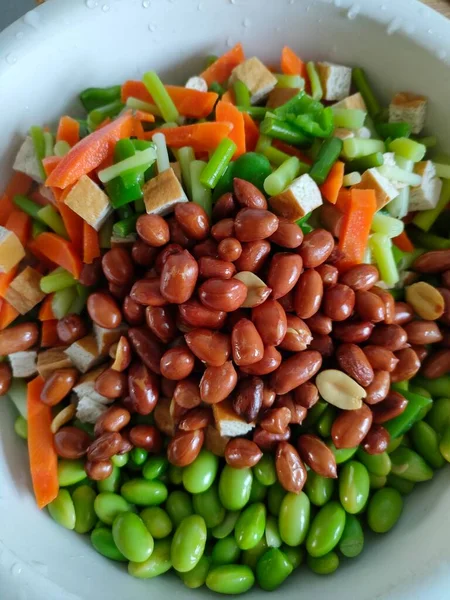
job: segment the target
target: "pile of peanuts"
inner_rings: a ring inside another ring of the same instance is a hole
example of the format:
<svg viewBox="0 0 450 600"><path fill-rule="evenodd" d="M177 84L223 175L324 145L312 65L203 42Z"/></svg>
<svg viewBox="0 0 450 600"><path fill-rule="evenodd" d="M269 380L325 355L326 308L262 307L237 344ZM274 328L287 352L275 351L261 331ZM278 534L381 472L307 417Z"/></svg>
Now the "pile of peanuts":
<svg viewBox="0 0 450 600"><path fill-rule="evenodd" d="M400 393L390 390L391 383L411 379L423 365L423 375L436 378L450 370L450 250L430 252L420 257L413 266L417 272L442 276L439 290L422 281L407 288L407 302L395 302L391 294L377 285L379 274L373 265L358 265L341 274L335 265L342 256L331 233L319 228L304 236L301 228L272 214L262 193L248 181L234 179L234 194L226 193L214 206L211 225L203 208L191 202L176 205L173 216L142 215L137 221L138 240L130 247L112 247L97 264L84 266L82 283L104 287L88 296L87 309L91 321L110 330L125 322L130 328L111 349L111 365L96 379L95 390L114 402L95 424L95 442L83 430L65 426L55 434L55 448L62 458L87 457L86 472L94 481L108 477L112 470L111 456L139 447L157 454L164 446L163 435L170 437L166 451L171 464L184 467L194 461L203 445L236 468L255 466L265 450L275 452L278 477L285 489L299 493L308 475L304 464L325 477L337 477L336 463L332 452L319 436L295 431L295 446L289 442L293 426L300 426L321 395L341 409L332 427L332 439L337 449L362 445L366 452L376 454L385 451L390 436L382 424L404 412L408 402ZM230 403L238 418L256 427L248 437L222 438L215 425L213 405L223 402ZM72 368L62 373L56 372L47 380L42 399L52 405L66 397L78 378ZM79 316L71 315L58 322L58 335L66 345L86 335L87 326ZM154 415L154 424L131 424L135 415ZM430 345L440 345L440 349L428 356ZM320 384L313 381L320 371Z"/></svg>

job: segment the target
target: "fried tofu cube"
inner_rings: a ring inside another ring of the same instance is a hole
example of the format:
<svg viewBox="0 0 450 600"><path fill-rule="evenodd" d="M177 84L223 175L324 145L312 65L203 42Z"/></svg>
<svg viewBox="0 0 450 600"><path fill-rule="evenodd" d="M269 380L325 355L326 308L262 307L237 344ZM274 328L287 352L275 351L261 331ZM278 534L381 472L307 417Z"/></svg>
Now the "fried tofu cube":
<svg viewBox="0 0 450 600"><path fill-rule="evenodd" d="M84 374L79 380L73 390L80 400L83 398L88 398L100 404L107 404L111 402L111 400L98 393L95 389L95 383L98 377L103 373L107 366L100 366Z"/></svg>
<svg viewBox="0 0 450 600"><path fill-rule="evenodd" d="M255 423L248 423L233 410L231 400L226 400L213 405L213 413L217 430L222 437L235 437L244 436L250 432L255 427Z"/></svg>
<svg viewBox="0 0 450 600"><path fill-rule="evenodd" d="M208 85L206 81L202 77L198 76L194 76L190 78L189 78L185 85L186 88L196 90L202 92L207 92L208 90Z"/></svg>
<svg viewBox="0 0 450 600"><path fill-rule="evenodd" d="M251 103L256 104L268 95L274 89L277 84L277 79L265 65L256 57L252 57L234 68L230 81L231 84L238 80L245 84L249 91L251 96Z"/></svg>
<svg viewBox="0 0 450 600"><path fill-rule="evenodd" d="M408 92L398 92L393 98L389 107L389 123L402 122L407 122L411 127L413 135L420 133L424 126L426 117L428 99L424 96Z"/></svg>
<svg viewBox="0 0 450 600"><path fill-rule="evenodd" d="M228 436L222 436L218 430L213 425L208 425L205 432L205 443L204 441L205 448L217 456L224 457L227 444L231 438Z"/></svg>
<svg viewBox="0 0 450 600"><path fill-rule="evenodd" d="M110 348L114 343L118 342L121 336L125 334L128 329L127 324L121 324L120 326L113 329L106 329L101 327L94 323L93 328L93 332L97 343L98 351L102 354L108 354Z"/></svg>
<svg viewBox="0 0 450 600"><path fill-rule="evenodd" d="M182 176L181 167L179 162L172 162L171 161L170 166L173 170L177 178L181 185L182 185L183 181L182 180Z"/></svg>
<svg viewBox="0 0 450 600"><path fill-rule="evenodd" d="M270 198L269 203L274 213L289 220L289 221L294 222L320 206L323 202L320 190L314 180L308 174L304 174L296 179L282 192L276 196Z"/></svg>
<svg viewBox="0 0 450 600"><path fill-rule="evenodd" d="M77 183L68 194L64 201L66 205L70 208L97 231L98 231L109 216L113 210L108 197L104 191L87 175L83 175Z"/></svg>
<svg viewBox="0 0 450 600"><path fill-rule="evenodd" d="M42 276L40 273L31 267L26 267L11 283L6 292L4 297L20 314L25 315L40 302L44 299L45 294L40 287L40 283Z"/></svg>
<svg viewBox="0 0 450 600"><path fill-rule="evenodd" d="M442 188L442 180L436 176L436 169L434 163L431 161L423 161L416 164L414 169L416 173L422 176L422 181L420 185L415 187L411 187L409 209L410 211L427 210L435 208L437 206L440 196Z"/></svg>
<svg viewBox="0 0 450 600"><path fill-rule="evenodd" d="M361 182L353 187L357 189L373 189L375 193L378 211L392 200L398 196L399 190L384 176L379 172L377 168L372 168L365 171L362 176Z"/></svg>
<svg viewBox="0 0 450 600"><path fill-rule="evenodd" d="M274 88L270 93L266 106L269 108L274 109L284 105L291 99L299 93L300 89L298 88Z"/></svg>
<svg viewBox="0 0 450 600"><path fill-rule="evenodd" d="M33 141L31 137L27 136L19 150L13 165L13 169L26 174L38 183L42 183L44 181L41 168L35 150Z"/></svg>
<svg viewBox="0 0 450 600"><path fill-rule="evenodd" d="M315 64L322 86L325 100L330 101L339 101L349 96L351 85L352 69L346 66L325 62L320 62Z"/></svg>
<svg viewBox="0 0 450 600"><path fill-rule="evenodd" d="M67 368L73 366L72 362L69 357L65 353L66 347L62 346L56 348L52 348L39 353L37 360L37 368L39 375L46 380L55 370Z"/></svg>
<svg viewBox="0 0 450 600"><path fill-rule="evenodd" d="M77 403L76 416L81 422L95 424L99 417L107 410L107 406L99 403L89 397L82 397Z"/></svg>
<svg viewBox="0 0 450 600"><path fill-rule="evenodd" d="M97 345L97 341L93 335L89 335L75 342L65 350L66 355L68 356L73 364L81 373L85 373L105 360L106 360L106 356L102 355L99 351Z"/></svg>
<svg viewBox="0 0 450 600"><path fill-rule="evenodd" d="M10 354L9 357L13 377L24 378L34 376L37 372L37 351L23 351Z"/></svg>
<svg viewBox="0 0 450 600"><path fill-rule="evenodd" d="M349 96L348 96L342 100L333 105L333 108L352 109L357 109L362 111L367 112L367 107L363 98L361 94L358 92L354 94Z"/></svg>
<svg viewBox="0 0 450 600"><path fill-rule="evenodd" d="M171 212L174 208L175 204L182 202L188 202L188 199L173 169L171 168L151 179L145 184L143 189L145 206L147 214L155 214L163 216Z"/></svg>
<svg viewBox="0 0 450 600"><path fill-rule="evenodd" d="M0 226L0 273L7 273L19 263L25 256L25 251L23 246L16 234L2 226Z"/></svg>

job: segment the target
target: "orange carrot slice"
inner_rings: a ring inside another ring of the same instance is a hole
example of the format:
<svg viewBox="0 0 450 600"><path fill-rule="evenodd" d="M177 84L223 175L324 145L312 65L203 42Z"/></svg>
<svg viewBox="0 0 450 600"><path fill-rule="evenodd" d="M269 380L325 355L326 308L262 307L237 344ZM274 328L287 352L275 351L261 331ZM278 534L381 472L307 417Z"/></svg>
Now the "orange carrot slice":
<svg viewBox="0 0 450 600"><path fill-rule="evenodd" d="M53 320L56 318L53 311L52 303L54 294L48 294L45 298L41 304L38 316L39 320L44 322Z"/></svg>
<svg viewBox="0 0 450 600"><path fill-rule="evenodd" d="M9 326L19 315L19 312L5 300L3 298L0 311L0 330L2 330Z"/></svg>
<svg viewBox="0 0 450 600"><path fill-rule="evenodd" d="M222 96L221 101L232 104L232 105L236 105L235 96L234 92L231 88L230 90L227 90Z"/></svg>
<svg viewBox="0 0 450 600"><path fill-rule="evenodd" d="M59 122L56 138L57 141L65 141L72 147L78 143L80 139L80 126L78 122L74 119L68 116L62 116Z"/></svg>
<svg viewBox="0 0 450 600"><path fill-rule="evenodd" d="M42 323L41 330L41 347L46 348L61 345L57 332L57 328L58 320L55 319L51 320L47 320Z"/></svg>
<svg viewBox="0 0 450 600"><path fill-rule="evenodd" d="M180 148L184 146L192 146L195 152L208 152L215 149L224 137L228 137L233 128L233 124L226 122L206 122L171 128L156 129L145 134L146 139L151 139L155 133L160 132L165 134L167 145L174 148Z"/></svg>
<svg viewBox="0 0 450 600"><path fill-rule="evenodd" d="M243 114L233 105L227 102L219 101L216 107L216 118L218 122L227 122L232 123L233 128L229 135L230 139L234 141L237 147L236 151L233 158L237 158L246 152L245 124Z"/></svg>
<svg viewBox="0 0 450 600"><path fill-rule="evenodd" d="M4 226L12 211L18 209L13 202L14 195L27 195L31 188L33 181L29 176L19 172L15 172L11 178L3 194L0 199L0 225Z"/></svg>
<svg viewBox="0 0 450 600"><path fill-rule="evenodd" d="M30 236L31 230L31 221L30 217L26 214L19 210L14 210L10 215L5 224L5 227L9 230L15 233L23 245L25 246Z"/></svg>
<svg viewBox="0 0 450 600"><path fill-rule="evenodd" d="M100 255L99 239L97 231L87 223L88 222L83 221L83 262L87 264L92 264L95 258L99 257Z"/></svg>
<svg viewBox="0 0 450 600"><path fill-rule="evenodd" d="M285 46L282 51L281 60L281 69L284 74L291 75L299 75L305 79L307 75L306 64L298 57L296 53L287 46Z"/></svg>
<svg viewBox="0 0 450 600"><path fill-rule="evenodd" d="M322 194L326 200L333 204L336 204L338 196L343 184L344 174L344 170L345 166L342 161L337 161L333 166L330 171L327 178L323 184L319 186Z"/></svg>
<svg viewBox="0 0 450 600"><path fill-rule="evenodd" d="M404 252L413 252L414 250L414 246L410 239L405 231L403 231L400 235L393 238L393 242L398 248Z"/></svg>
<svg viewBox="0 0 450 600"><path fill-rule="evenodd" d="M81 271L82 265L81 261L72 243L71 243L54 233L45 232L41 234L34 240L36 248L46 257L58 265L64 268L71 273L74 277L78 279Z"/></svg>
<svg viewBox="0 0 450 600"><path fill-rule="evenodd" d="M209 87L214 82L221 84L225 83L231 75L234 68L245 61L245 57L242 44L238 43L231 49L220 57L205 70L200 76L206 81Z"/></svg>
<svg viewBox="0 0 450 600"><path fill-rule="evenodd" d="M243 115L245 131L246 149L247 152L252 152L255 150L259 137L259 128L256 123L248 113L244 112Z"/></svg>
<svg viewBox="0 0 450 600"><path fill-rule="evenodd" d="M298 149L291 145L286 143L279 140L273 139L272 146L281 151L291 156L296 156L301 161L307 164L312 164L312 159Z"/></svg>

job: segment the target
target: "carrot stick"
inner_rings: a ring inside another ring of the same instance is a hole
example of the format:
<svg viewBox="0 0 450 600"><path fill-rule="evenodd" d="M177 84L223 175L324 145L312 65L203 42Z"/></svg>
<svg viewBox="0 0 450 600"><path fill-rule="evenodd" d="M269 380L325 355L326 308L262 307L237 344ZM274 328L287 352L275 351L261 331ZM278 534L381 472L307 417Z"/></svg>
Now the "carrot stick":
<svg viewBox="0 0 450 600"><path fill-rule="evenodd" d="M2 330L9 326L19 315L19 312L11 305L7 301L3 299L0 312L0 330Z"/></svg>
<svg viewBox="0 0 450 600"><path fill-rule="evenodd" d="M44 232L35 239L35 246L43 255L51 260L71 273L74 277L78 279L81 271L82 265L81 261L72 243L71 243L54 233Z"/></svg>
<svg viewBox="0 0 450 600"><path fill-rule="evenodd" d="M15 277L17 273L18 268L14 266L9 272L0 274L0 297L3 298L11 282Z"/></svg>
<svg viewBox="0 0 450 600"><path fill-rule="evenodd" d="M218 98L218 94L211 92L204 92L179 86L173 86L167 85L165 88L175 105L179 113L183 116L191 118L205 118L210 115ZM154 104L153 98L142 81L138 81L128 80L122 87L122 102L125 103L128 98L133 97L148 103Z"/></svg>
<svg viewBox="0 0 450 600"><path fill-rule="evenodd" d="M41 347L45 348L50 347L61 345L57 332L57 328L58 320L54 319L52 320L48 320L43 322L41 328Z"/></svg>
<svg viewBox="0 0 450 600"><path fill-rule="evenodd" d="M392 239L393 242L396 246L397 247L404 252L413 252L415 248L414 247L407 234L404 230L400 235Z"/></svg>
<svg viewBox="0 0 450 600"><path fill-rule="evenodd" d="M350 190L342 187L338 194L336 203L335 204L336 208L338 208L344 214L347 210L347 206L349 205L351 198L351 192Z"/></svg>
<svg viewBox="0 0 450 600"><path fill-rule="evenodd" d="M57 457L53 442L53 435L51 431L52 413L51 408L43 403L40 398L45 382L40 376L28 383L27 404L28 420L28 445L30 465L30 469L35 496L39 508L45 507L56 498L59 488L57 469Z"/></svg>
<svg viewBox="0 0 450 600"><path fill-rule="evenodd" d="M92 264L95 258L100 257L100 251L98 235L97 231L88 224L87 222L83 221L83 262L87 264Z"/></svg>
<svg viewBox="0 0 450 600"><path fill-rule="evenodd" d="M45 298L40 306L38 317L39 320L44 322L53 320L56 318L54 314L52 304L53 298L53 294L48 294Z"/></svg>
<svg viewBox="0 0 450 600"><path fill-rule="evenodd" d="M351 266L362 263L368 242L373 216L376 211L376 199L374 190L363 190L355 189L350 191L350 200L345 210L338 247L344 254L344 257L338 262L338 267L341 272L348 270Z"/></svg>
<svg viewBox="0 0 450 600"><path fill-rule="evenodd" d="M155 122L155 116L151 113L140 110L135 110L133 114L136 119L141 122L146 122L151 123Z"/></svg>
<svg viewBox="0 0 450 600"><path fill-rule="evenodd" d="M68 116L62 116L59 122L56 138L56 141L65 141L72 147L78 143L80 139L80 126L78 122L74 119Z"/></svg>
<svg viewBox="0 0 450 600"><path fill-rule="evenodd" d="M306 65L296 54L296 53L287 46L285 46L282 51L281 60L281 69L284 74L291 75L299 75L305 79L307 75Z"/></svg>
<svg viewBox="0 0 450 600"><path fill-rule="evenodd" d="M228 137L233 127L232 123L222 122L205 122L191 125L169 128L156 129L145 134L146 139L151 139L155 133L161 132L165 135L167 145L174 148L180 148L186 146L192 146L195 152L208 152L215 149L224 137Z"/></svg>
<svg viewBox="0 0 450 600"><path fill-rule="evenodd" d="M243 115L245 131L246 147L246 152L252 152L255 150L259 137L259 129L256 123L248 113L244 112Z"/></svg>
<svg viewBox="0 0 450 600"><path fill-rule="evenodd" d="M4 226L11 212L16 209L16 207L13 202L14 195L27 195L31 188L33 181L28 175L20 172L15 172L11 178L6 188L4 193L0 199L0 225Z"/></svg>
<svg viewBox="0 0 450 600"><path fill-rule="evenodd" d="M209 87L214 82L222 84L228 80L234 68L240 64L245 60L245 57L242 46L239 42L230 50L221 56L200 75L207 83Z"/></svg>
<svg viewBox="0 0 450 600"><path fill-rule="evenodd" d="M329 173L327 178L323 184L319 186L322 194L326 200L333 204L337 203L338 196L343 184L344 173L344 169L345 165L342 161L337 161L333 166Z"/></svg>
<svg viewBox="0 0 450 600"><path fill-rule="evenodd" d="M112 151L116 142L120 139L131 135L134 125L134 118L129 111L101 129L90 134L75 145L67 155L62 158L62 159L47 179L46 185L63 189L76 182L84 175L94 170Z"/></svg>
<svg viewBox="0 0 450 600"><path fill-rule="evenodd" d="M245 125L243 115L234 105L223 101L218 101L216 108L216 120L219 122L227 122L232 123L233 128L229 135L230 139L234 141L237 147L236 151L233 157L235 159L237 158L246 152Z"/></svg>
<svg viewBox="0 0 450 600"><path fill-rule="evenodd" d="M15 233L23 245L25 246L30 236L31 230L31 220L29 216L23 212L19 210L14 210L10 215L8 219L5 224L5 228Z"/></svg>
<svg viewBox="0 0 450 600"><path fill-rule="evenodd" d="M230 90L227 90L222 96L221 100L224 102L229 103L233 105L236 105L235 97L234 92L231 88Z"/></svg>
<svg viewBox="0 0 450 600"><path fill-rule="evenodd" d="M291 145L279 140L274 139L272 142L272 146L281 151L291 156L296 156L301 161L307 164L312 164L312 159L298 149Z"/></svg>
<svg viewBox="0 0 450 600"><path fill-rule="evenodd" d="M64 200L71 188L67 188L62 193L58 202L58 208L64 223L67 232L77 254L81 256L83 245L83 219L68 206L64 202Z"/></svg>

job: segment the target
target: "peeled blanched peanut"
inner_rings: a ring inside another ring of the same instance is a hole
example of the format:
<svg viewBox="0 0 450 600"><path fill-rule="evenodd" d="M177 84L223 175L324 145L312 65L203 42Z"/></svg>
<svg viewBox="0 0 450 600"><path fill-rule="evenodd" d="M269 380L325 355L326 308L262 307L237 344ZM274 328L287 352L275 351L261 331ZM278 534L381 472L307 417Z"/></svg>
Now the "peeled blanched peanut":
<svg viewBox="0 0 450 600"><path fill-rule="evenodd" d="M263 401L264 385L263 380L258 377L251 377L240 381L236 389L236 393L233 402L233 408L248 424L255 420L262 406Z"/></svg>
<svg viewBox="0 0 450 600"><path fill-rule="evenodd" d="M408 401L401 394L395 391L391 391L384 401L371 407L373 416L373 422L376 424L382 424L402 414L407 409Z"/></svg>
<svg viewBox="0 0 450 600"><path fill-rule="evenodd" d="M344 410L355 410L361 408L362 404L362 400L366 397L366 391L355 381L344 372L332 369L328 369L318 374L316 378L316 384L322 398L330 404Z"/></svg>
<svg viewBox="0 0 450 600"><path fill-rule="evenodd" d="M264 303L269 297L272 292L271 288L267 286L265 282L252 272L248 271L241 271L234 276L234 279L237 279L245 285L247 289L247 293L245 301L241 305L242 308L251 308L256 307Z"/></svg>
<svg viewBox="0 0 450 600"><path fill-rule="evenodd" d="M188 432L180 431L170 441L167 450L167 456L170 463L179 467L184 467L192 463L197 457L202 447L204 440L204 433L202 429Z"/></svg>
<svg viewBox="0 0 450 600"><path fill-rule="evenodd" d="M418 282L406 288L406 299L418 315L423 319L433 321L440 318L444 311L445 304L443 296L436 288L425 282Z"/></svg>
<svg viewBox="0 0 450 600"><path fill-rule="evenodd" d="M217 311L231 312L241 307L247 298L247 286L236 278L226 280L215 278L210 278L203 283L198 290L199 298L203 305L210 309Z"/></svg>
<svg viewBox="0 0 450 600"><path fill-rule="evenodd" d="M264 354L262 359L258 362L251 365L245 366L241 366L240 369L243 373L254 375L266 375L273 372L280 366L282 359L280 352L273 346L266 346L264 350Z"/></svg>
<svg viewBox="0 0 450 600"><path fill-rule="evenodd" d="M330 232L320 228L314 230L306 235L300 248L299 253L303 260L304 266L306 268L316 268L327 260L334 248L334 239Z"/></svg>
<svg viewBox="0 0 450 600"><path fill-rule="evenodd" d="M291 422L291 412L288 408L283 406L271 409L265 412L263 417L260 421L260 425L262 428L270 433L283 433Z"/></svg>
<svg viewBox="0 0 450 600"><path fill-rule="evenodd" d="M217 367L213 366L208 366L204 372L200 384L200 393L201 399L208 404L215 404L224 400L230 395L236 386L238 379L236 371L231 361L227 361L222 365Z"/></svg>
<svg viewBox="0 0 450 600"><path fill-rule="evenodd" d="M394 382L406 381L413 378L419 371L421 363L415 351L411 348L404 348L396 353L396 357L400 360L391 374L391 381Z"/></svg>
<svg viewBox="0 0 450 600"><path fill-rule="evenodd" d="M423 273L440 273L450 269L450 249L442 250L431 251L424 254L417 258L413 265L414 270Z"/></svg>
<svg viewBox="0 0 450 600"><path fill-rule="evenodd" d="M227 361L231 351L231 346L230 337L226 334L211 330L200 328L192 331L184 336L188 346L192 353L203 362L210 366L221 366Z"/></svg>

